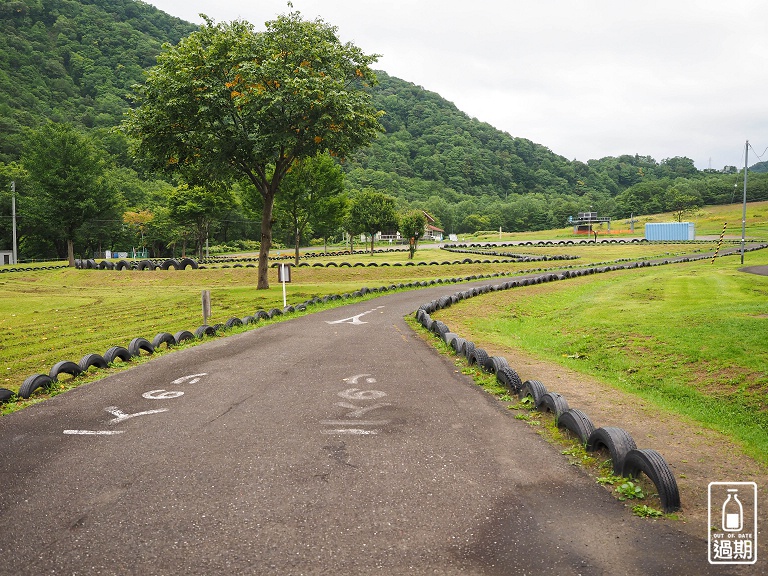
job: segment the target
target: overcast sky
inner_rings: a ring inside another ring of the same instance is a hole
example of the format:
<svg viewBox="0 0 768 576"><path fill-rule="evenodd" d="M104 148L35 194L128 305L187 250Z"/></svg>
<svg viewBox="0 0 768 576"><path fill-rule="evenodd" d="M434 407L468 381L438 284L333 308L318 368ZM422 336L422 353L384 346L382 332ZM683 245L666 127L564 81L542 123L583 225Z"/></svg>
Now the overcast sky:
<svg viewBox="0 0 768 576"><path fill-rule="evenodd" d="M582 160L627 154L651 155L658 161L675 156L688 156L702 169L744 164L745 139L761 156L768 146L768 0L292 0L305 19L320 18L338 28L340 38L358 45L367 53L382 54L375 68L441 95L469 115L517 137L528 138L569 159ZM289 11L286 0L147 0L165 12L199 24L201 11L216 21L247 20L262 30L266 21ZM749 165L760 159L750 150Z"/></svg>

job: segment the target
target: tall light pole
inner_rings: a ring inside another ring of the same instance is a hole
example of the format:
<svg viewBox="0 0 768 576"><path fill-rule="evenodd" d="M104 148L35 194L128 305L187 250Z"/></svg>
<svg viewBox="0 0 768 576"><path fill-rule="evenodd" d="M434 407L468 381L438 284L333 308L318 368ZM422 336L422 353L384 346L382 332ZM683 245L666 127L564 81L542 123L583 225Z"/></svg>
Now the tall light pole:
<svg viewBox="0 0 768 576"><path fill-rule="evenodd" d="M745 237L746 215L747 193L747 184L748 162L748 155L749 143L747 139L745 146L745 161L744 174L743 197L742 231L741 246L741 264L744 265Z"/></svg>
<svg viewBox="0 0 768 576"><path fill-rule="evenodd" d="M12 181L11 185L12 195L12 257L14 265L18 264L17 245L16 213L15 194L15 181Z"/></svg>

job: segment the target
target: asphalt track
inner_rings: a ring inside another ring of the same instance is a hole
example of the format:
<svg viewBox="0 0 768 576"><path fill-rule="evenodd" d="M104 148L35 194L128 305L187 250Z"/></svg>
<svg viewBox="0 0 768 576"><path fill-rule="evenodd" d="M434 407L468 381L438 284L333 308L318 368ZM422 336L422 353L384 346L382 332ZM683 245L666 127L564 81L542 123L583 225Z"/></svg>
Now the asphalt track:
<svg viewBox="0 0 768 576"><path fill-rule="evenodd" d="M706 526L700 539L691 538L670 523L639 519L510 412L485 393L410 330L402 318L430 299L467 288L462 284L392 294L260 328L169 354L0 419L0 575L210 574L434 574L685 575L747 573L707 564Z"/></svg>

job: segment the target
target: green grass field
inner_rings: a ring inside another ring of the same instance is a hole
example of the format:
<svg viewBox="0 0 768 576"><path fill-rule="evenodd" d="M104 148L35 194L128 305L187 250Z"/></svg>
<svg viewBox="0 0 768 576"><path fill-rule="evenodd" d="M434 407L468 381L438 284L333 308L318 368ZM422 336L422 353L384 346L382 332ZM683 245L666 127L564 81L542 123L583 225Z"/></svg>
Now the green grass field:
<svg viewBox="0 0 768 576"><path fill-rule="evenodd" d="M132 338L140 336L150 339L160 331L174 333L180 330L193 330L202 323L201 291L211 291L212 314L208 324L223 323L231 317L245 317L260 309L282 308L282 290L273 271L272 286L268 291L256 291L256 271L252 268L219 268L200 270L113 271L65 269L0 274L0 386L16 391L27 376L36 373L47 373L52 365L61 360L77 361L86 353L101 353L113 345L127 346ZM294 270L287 292L289 304L303 302L315 296L350 293L364 286L375 287L415 281L498 273L509 274L536 269L556 269L562 266L582 266L627 258L629 247L597 244L577 251L576 247L525 248L524 253L543 255L560 253L581 255L578 260L531 263L502 263L405 266L407 254L397 253L321 258L316 261L332 260L368 264L375 261L378 267L301 267ZM682 253L691 246L665 244L632 246L640 258ZM453 262L467 257L440 250L419 250L415 262ZM402 266L380 266L385 262Z"/></svg>
<svg viewBox="0 0 768 576"><path fill-rule="evenodd" d="M652 268L642 272L622 271L511 290L464 301L436 315L464 337L521 350L596 377L614 387L632 393L724 433L744 446L748 454L768 463L768 277L739 272L739 256ZM748 253L745 265L768 265L768 251Z"/></svg>
<svg viewBox="0 0 768 576"><path fill-rule="evenodd" d="M702 207L691 214L685 216L684 221L693 222L697 236L719 236L722 232L724 224L727 224L726 237L734 239L741 237L743 204L734 204ZM481 232L460 237L461 241L498 241L542 238L555 239L573 238L572 226L546 232L502 233L500 238L498 231ZM746 233L747 238L763 240L768 239L768 201L747 204ZM609 237L643 237L645 223L673 222L675 217L670 213L645 216L636 216L635 231L631 234L628 219L617 219L610 224L613 234ZM607 224L597 228L600 237L608 237Z"/></svg>
<svg viewBox="0 0 768 576"><path fill-rule="evenodd" d="M739 272L738 255L719 259L583 277L491 294L463 302L444 312L448 325L478 342L500 343L584 372L728 434L762 462L768 461L768 407L767 396L768 278ZM151 339L156 333L193 330L202 323L200 291L211 291L213 324L282 306L282 290L272 270L272 289L256 291L256 271L252 268L224 268L220 266L202 270L111 271L66 269L16 272L0 274L0 386L15 391L29 374L47 373L58 360L78 360L87 353L100 353L115 345L125 346L136 336ZM419 249L414 265L408 265L406 252L321 257L307 262L363 263L363 267L302 267L294 269L287 302L296 304L317 295L350 293L364 286L376 287L421 280L458 278L481 274L505 274L579 267L636 259L651 259L713 250L715 245L682 243L529 247L506 249L511 252L540 255L577 254L577 260L518 263L507 262L437 265L433 262L457 262L468 256L435 249ZM710 217L712 227L722 228L721 218L740 219L739 206ZM768 250L746 254L746 265L768 265ZM750 205L749 214L759 214L766 206ZM445 285L446 295L461 289L460 285ZM9 412L26 404L10 404L2 409ZM543 232L537 238L555 237ZM760 222L754 226L762 237Z"/></svg>

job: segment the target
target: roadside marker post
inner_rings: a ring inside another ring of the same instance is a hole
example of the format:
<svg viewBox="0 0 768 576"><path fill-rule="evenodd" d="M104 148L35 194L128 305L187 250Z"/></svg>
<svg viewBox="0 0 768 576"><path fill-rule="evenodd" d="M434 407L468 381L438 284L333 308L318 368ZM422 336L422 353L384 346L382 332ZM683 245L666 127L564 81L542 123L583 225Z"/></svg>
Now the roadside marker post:
<svg viewBox="0 0 768 576"><path fill-rule="evenodd" d="M727 225L727 222L725 222L723 228L722 233L721 233L717 247L713 257L711 263L714 263L719 253L724 237Z"/></svg>
<svg viewBox="0 0 768 576"><path fill-rule="evenodd" d="M287 305L286 290L286 284L291 282L291 265L282 263L278 265L278 281L282 282L284 309Z"/></svg>
<svg viewBox="0 0 768 576"><path fill-rule="evenodd" d="M210 290L203 290L201 299L202 301L202 305L203 323L205 326L208 322L208 319L211 315L211 309Z"/></svg>

